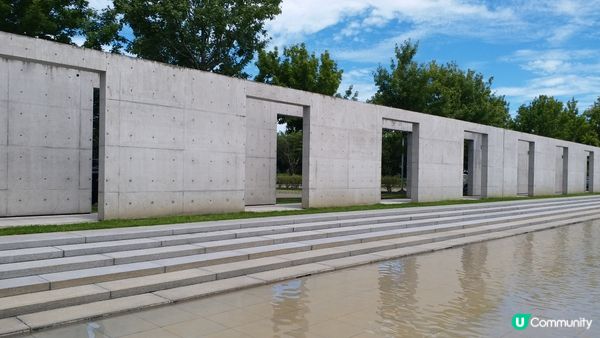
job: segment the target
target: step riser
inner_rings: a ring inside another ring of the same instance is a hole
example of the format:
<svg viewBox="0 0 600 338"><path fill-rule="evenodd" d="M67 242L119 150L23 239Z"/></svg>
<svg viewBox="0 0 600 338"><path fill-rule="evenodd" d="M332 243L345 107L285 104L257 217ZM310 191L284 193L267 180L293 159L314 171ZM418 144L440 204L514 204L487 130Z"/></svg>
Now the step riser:
<svg viewBox="0 0 600 338"><path fill-rule="evenodd" d="M30 253L8 257L0 258L0 263L12 263L43 259L60 258L61 253L58 249L63 250L64 257L95 254L104 254L117 251L126 251L155 248L165 246L192 244L249 237L249 235L258 236L266 235L274 240L273 244L283 243L321 238L321 236L332 237L366 233L367 232L416 227L452 223L459 221L455 217L451 219L443 218L421 221L408 221L404 224L385 225L405 218L400 217L387 220L387 224L379 222L377 229L352 229L351 225L359 227L374 224L368 220L361 220L343 225L351 229L341 229L333 233L325 233L333 228L338 229L341 223L333 223L329 225L322 225L317 227L322 229L325 235L317 235L320 231L310 232L316 235L312 238L310 234L302 235L293 235L292 231L301 229L282 228L278 229L262 230L238 234L234 232L228 234L205 236L198 238L177 239L173 241L165 240L161 237L150 239L145 239L140 243L107 246L107 247L80 248L81 245L75 245L76 249L69 246L60 246L56 248L40 248L41 253ZM176 254L152 257L141 256L116 260L114 264L121 264L137 262L153 259L182 256L187 254L182 252L181 254ZM244 245L208 249L208 253L226 250L233 250L248 247ZM468 216L459 220L460 222L485 219L490 215L480 215ZM504 216L519 215L524 215L531 211L525 210L503 213ZM282 238L276 235L290 233L292 236ZM560 210L567 207L559 207L552 210Z"/></svg>
<svg viewBox="0 0 600 338"><path fill-rule="evenodd" d="M363 213L336 214L310 218L303 216L292 217L282 220L261 219L251 223L240 221L240 223L211 225L201 223L191 226L176 226L170 225L162 229L124 229L102 230L97 232L112 232L108 233L91 234L88 232L57 233L56 238L44 239L24 239L0 241L0 250L13 250L27 248L57 246L134 239L148 238L201 233L205 232L244 229L253 227L276 226L288 226L327 221L342 221L350 219L363 219L392 216L396 214L402 214L411 213L413 220L423 217L429 218L434 217L430 214L441 214L451 212L457 212L459 216L485 212L485 210L494 208L499 210L508 209L514 210L551 205L566 205L599 201L600 198L592 197L582 197L580 198L571 198L565 201L539 201L517 202L507 202L502 205L495 205L503 202L488 203L479 205L474 204L466 205L459 205L443 208L426 207L388 210ZM429 215L418 215L428 213Z"/></svg>
<svg viewBox="0 0 600 338"><path fill-rule="evenodd" d="M25 266L10 271L0 271L0 279L4 279L59 272L122 264L187 256L196 254L220 252L275 244L273 239L266 238L262 239L239 242L232 241L224 245L218 242L210 242L201 247L154 254L147 254L144 250L132 256L118 258L109 254L94 261L90 261L60 265L40 266L33 268ZM369 241L375 241L407 236L412 236L426 234L438 231L449 231L464 228L459 225L446 227L439 229L428 228L424 229L410 228L411 230L401 234L395 234L392 230L402 230L407 226L403 224L394 224L387 226L380 225L363 229L351 229L347 232L339 232L328 235L332 238L332 242L312 245L312 250L359 243L362 241L351 237L338 242L337 237L350 237L371 232L374 234L367 236ZM297 236L280 239L279 243L299 242L309 245L312 240L325 237L328 233L320 233L316 231L308 235L299 233ZM512 221L531 218L531 215L524 214L517 217L504 216ZM475 226L485 226L499 221L491 219L478 222ZM595 206L576 208L581 210L596 209ZM545 213L549 215L563 212L556 210L552 213ZM392 231L392 233L383 233L378 236L377 232Z"/></svg>

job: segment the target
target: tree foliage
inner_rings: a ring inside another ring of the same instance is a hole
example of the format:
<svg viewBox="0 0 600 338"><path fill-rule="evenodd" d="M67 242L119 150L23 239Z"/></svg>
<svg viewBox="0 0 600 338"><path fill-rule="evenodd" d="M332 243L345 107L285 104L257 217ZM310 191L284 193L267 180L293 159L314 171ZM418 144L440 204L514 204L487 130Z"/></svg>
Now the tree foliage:
<svg viewBox="0 0 600 338"><path fill-rule="evenodd" d="M418 49L418 44L406 41L400 46L396 46L395 53L395 60L391 61L390 69L379 66L374 75L374 79L377 91L370 102L387 106L404 109L494 126L506 127L510 119L508 105L503 96L497 96L491 91L492 79L484 80L483 75L472 70L463 71L454 63L439 65L434 61L424 64L417 63L414 59Z"/></svg>
<svg viewBox="0 0 600 338"><path fill-rule="evenodd" d="M531 101L529 104L520 106L518 110L512 126L513 130L570 141L595 145L599 143L597 134L587 119L585 114L579 114L576 101L572 99L565 104L551 96L540 95Z"/></svg>
<svg viewBox="0 0 600 338"><path fill-rule="evenodd" d="M115 10L123 15L124 23L131 27L134 37L127 46L128 51L142 58L233 76L246 77L243 69L253 58L256 51L263 48L267 41L266 31L264 27L265 21L273 19L279 13L281 0L248 0L244 1L234 0L166 0L162 1L142 0L114 0Z"/></svg>
<svg viewBox="0 0 600 338"><path fill-rule="evenodd" d="M287 133L279 132L277 135L277 171L281 173L286 172L290 175L302 174L302 144L303 135L302 131L296 131Z"/></svg>
<svg viewBox="0 0 600 338"><path fill-rule="evenodd" d="M0 30L2 31L66 43L72 43L72 38L80 33L86 22L91 14L89 7L88 1L84 0L0 0Z"/></svg>
<svg viewBox="0 0 600 338"><path fill-rule="evenodd" d="M353 93L352 85L343 95L337 94L342 78L343 70L339 69L336 61L332 59L328 51L323 52L318 58L315 53L309 53L304 43L284 48L281 56L277 47L272 51L260 50L256 64L259 71L254 80L260 82L337 97L356 100L358 93ZM302 120L280 117L278 122L287 124L287 130L291 132L302 130Z"/></svg>
<svg viewBox="0 0 600 338"><path fill-rule="evenodd" d="M272 51L267 51L261 50L258 55L258 59L256 63L259 72L255 78L256 81L332 96L336 94L341 82L343 71L338 69L337 63L332 60L327 50L318 57L313 53L309 53L304 43L287 47L285 47L281 57L277 48Z"/></svg>

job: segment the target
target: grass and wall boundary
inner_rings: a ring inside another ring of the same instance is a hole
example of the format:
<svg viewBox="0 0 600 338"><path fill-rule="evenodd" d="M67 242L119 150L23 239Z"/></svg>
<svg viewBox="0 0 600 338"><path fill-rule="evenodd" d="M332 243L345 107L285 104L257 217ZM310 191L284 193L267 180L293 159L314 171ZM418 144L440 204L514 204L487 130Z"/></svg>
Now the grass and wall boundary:
<svg viewBox="0 0 600 338"><path fill-rule="evenodd" d="M325 213L390 209L400 209L405 208L473 204L522 200L533 200L542 199L600 195L600 193L582 193L578 194L537 196L531 197L518 197L488 198L476 200L469 199L451 200L431 202L411 202L399 204L381 204L341 207L311 208L298 210L259 212L245 212L199 215L186 215L136 219L107 220L89 223L81 223L57 225L34 225L0 228L0 236L27 234L76 231L150 226L155 225L176 224L225 220L246 219L265 217L271 217Z"/></svg>

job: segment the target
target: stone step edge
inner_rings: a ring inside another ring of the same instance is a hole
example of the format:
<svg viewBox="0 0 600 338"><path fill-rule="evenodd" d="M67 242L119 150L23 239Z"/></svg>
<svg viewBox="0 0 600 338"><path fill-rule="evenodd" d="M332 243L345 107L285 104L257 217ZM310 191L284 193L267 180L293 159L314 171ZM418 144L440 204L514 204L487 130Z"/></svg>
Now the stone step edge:
<svg viewBox="0 0 600 338"><path fill-rule="evenodd" d="M310 214L298 220L292 218L283 220L268 217L239 220L230 220L207 222L196 222L207 226L211 222L215 226L223 225L223 230L230 230L257 227L255 224L262 222L271 223L270 225L290 225L324 221L339 221L351 218L364 218L383 217L401 213L408 213L421 214L429 211L439 213L473 209L472 213L485 212L486 208L499 208L513 206L518 209L541 205L564 204L572 204L582 201L586 202L600 200L600 196L590 195L591 196L562 197L523 201L490 202L486 203L448 206L420 207L377 210L368 210L362 213L353 211L352 212L328 213L322 215L316 214ZM208 232L213 230L199 231L176 231L186 226L191 226L197 223L182 223L174 225L173 224L142 227L133 227L96 230L109 232L106 235L99 234L103 239L88 241L85 234L89 232L91 237L94 230L88 230L69 232L61 232L51 233L54 237L54 243L39 239L48 243L39 245L32 241L25 245L4 247L1 238L13 236L0 236L0 246L0 250L8 250L63 245L91 243L109 241L122 237L121 239L131 239ZM251 226L244 227L242 221L246 221ZM40 236L40 234L32 234L30 235L16 235L19 236ZM238 227L230 227L237 223ZM55 236L62 234L67 237ZM111 235L110 231L115 231Z"/></svg>
<svg viewBox="0 0 600 338"><path fill-rule="evenodd" d="M594 210L594 205L581 207L575 208L576 211L568 210L567 215L570 213L585 211ZM470 225L469 228L481 226L485 226L493 224L488 221L483 220L480 224L478 223L475 225ZM7 280L19 278L35 277L37 275L43 276L45 273L39 273L39 274L23 276L16 276L13 278L2 279ZM508 221L524 221L529 218L527 214L518 215L517 219ZM421 235L418 232L418 226L415 229L415 234L404 235L400 235L396 237L408 237L414 235ZM66 272L70 271L83 270L81 269L61 269L61 272L57 271L56 273ZM326 237L332 239L340 239L341 242L344 237L348 237L343 235L344 236L340 236ZM431 231L434 232L438 232L449 231L453 230L451 226L450 228L444 229L440 231ZM534 219L546 217L550 217L545 215L535 215ZM105 267L115 266L122 265L120 264L110 264ZM137 263L150 262L154 262L151 260L145 260L142 262ZM564 218L565 213L554 213L552 214L563 215ZM169 270L166 266L164 272L169 272ZM365 234L376 233L378 232L365 232ZM496 222L503 222L507 220L499 220ZM349 236L360 236L361 234L351 235ZM302 243L307 241L305 240L303 241L296 241ZM39 291L44 291L40 286ZM171 269L171 271L176 270L180 270L178 269ZM172 259L179 258L174 256ZM393 229L388 231L394 231ZM338 246L337 244L332 246ZM231 250L236 250L235 248ZM103 256L102 254L98 256ZM165 259L170 259L169 257ZM185 257L186 255L181 256ZM12 294L16 295L17 293ZM312 250L313 248L309 249Z"/></svg>
<svg viewBox="0 0 600 338"><path fill-rule="evenodd" d="M216 236L222 232L227 238L216 237L198 241L170 244L163 244L163 242L168 242L168 239L158 240L160 238L171 237L169 236L163 236L153 237L146 239L142 238L123 240L124 241L141 240L150 241L157 237L156 245L150 245L146 242L131 250L136 250L178 246L188 244L201 246L201 243L208 243L225 239L230 239L245 238L257 236L267 236L290 233L300 233L304 231L322 230L342 228L349 228L357 226L368 225L366 221L369 218L361 218L354 224L338 224L332 221L331 226L315 229L295 231L295 227L290 229L290 225L278 226L268 226L244 229L228 230L220 230L213 232L200 233L209 236L211 234ZM25 251L22 253L15 252L14 256L19 258L8 261L8 256L3 257L6 262L0 260L1 264L10 264L26 262L42 259L62 258L69 257L84 256L94 254L104 255L128 250L118 248L113 251L95 251L90 248L90 252L64 255L66 253L56 254L65 247L60 245L58 246L47 246L9 250L2 250L0 253L11 251ZM463 217L467 220L453 220L449 223L455 223L472 219L475 220L485 218L485 213L472 213L464 215L459 215L445 216L439 215L429 218L420 218L413 220L397 220L387 221L379 220L372 225L386 224L409 221L408 222L418 221L424 224L409 224L406 228L410 228L427 225L429 220L433 226L439 224L441 219L448 217L453 217L458 218ZM552 208L552 206L536 206L532 208L521 208L514 210L493 211L499 214L507 213L509 215L499 215L495 217L503 217L524 215L534 212L539 212L540 209ZM562 204L552 209L553 210L571 209L574 205L566 204ZM577 204L578 207L598 204L600 201L592 202L586 201L582 204ZM89 244L107 243L105 248L112 248L110 240L106 242L93 242ZM257 234L253 234L249 231L249 235L242 230L256 229ZM33 252L33 249L44 251L39 253ZM228 233L235 237L229 238ZM291 230L287 231L282 231L287 228ZM282 229L281 231L277 231L278 227ZM264 228L262 234L260 228ZM239 234L235 231L243 231ZM131 246L137 246L134 242ZM45 254L48 257L41 257ZM182 236L180 235L170 235L173 236ZM306 223L307 226L312 223Z"/></svg>
<svg viewBox="0 0 600 338"><path fill-rule="evenodd" d="M462 229L447 229L444 231L438 231L425 234L416 234L415 236L439 234L443 234L447 232L451 232L465 230L473 230L482 227L488 227L494 225L485 223L478 226L463 227ZM44 288L40 287L33 289L23 287L23 292L17 292L7 295L6 297L14 296L35 292L42 292L51 290L48 286ZM520 223L524 223L524 225L519 225L519 227L535 225L546 221L544 220L550 216L542 216L534 218L536 220L519 220L514 222ZM329 245L309 250L310 251L318 249L330 248L343 248L346 244L341 244L337 245ZM163 273L178 271L194 268L202 268L202 266L192 267L182 269L180 268L174 268L166 270ZM377 239L361 241L359 243L369 243L375 241L382 241L391 240L388 238L383 238L381 239ZM550 220L553 221L562 221L566 217L572 217L567 214L557 218L557 220ZM410 238L413 236L395 236L392 238ZM92 283L83 283L79 284L74 284L69 287L81 285L87 285ZM105 281L121 280L126 278L116 278L114 279L108 279ZM160 275L161 273L156 274L152 273L147 273L148 276ZM594 212L588 211L585 215L593 214L597 214ZM272 255L266 255L263 257L279 256L276 254ZM230 262L244 261L246 260L235 260ZM64 287L59 287L52 290L58 290ZM475 235L466 235L470 237ZM357 237L361 235L353 235ZM331 239L337 238L336 236ZM222 264L221 262L216 264Z"/></svg>
<svg viewBox="0 0 600 338"><path fill-rule="evenodd" d="M311 275L351 267L413 255L447 249L490 240L503 238L536 231L545 230L592 220L600 219L600 215L596 215L507 230L437 242L373 253L346 257L322 262L305 264L277 270L269 271L194 285L159 291L151 293L112 299L13 317L0 320L0 333L0 337L11 335L28 333L46 328L73 323L89 319L109 316L138 310L212 295ZM194 287L199 288L196 293L190 293ZM279 274L266 275L279 270Z"/></svg>

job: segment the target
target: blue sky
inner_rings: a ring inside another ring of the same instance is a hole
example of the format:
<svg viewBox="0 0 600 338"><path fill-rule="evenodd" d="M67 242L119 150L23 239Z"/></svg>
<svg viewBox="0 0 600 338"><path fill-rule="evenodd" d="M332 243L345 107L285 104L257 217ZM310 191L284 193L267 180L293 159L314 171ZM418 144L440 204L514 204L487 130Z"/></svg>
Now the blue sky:
<svg viewBox="0 0 600 338"><path fill-rule="evenodd" d="M446 0L283 0L281 14L266 26L272 39L270 47L305 42L308 48L318 53L328 50L344 71L343 81L340 92L352 83L358 91L360 100L368 99L375 91L372 74L379 64L387 66L394 52L394 45L408 39L420 42L416 61L425 62L434 59L441 63L456 61L462 69L470 68L483 73L485 77L494 76L493 88L498 94L507 96L512 114L522 104L541 94L552 95L564 101L574 96L582 110L592 104L600 94L600 0L502 1ZM90 0L94 7L105 7L111 0Z"/></svg>

